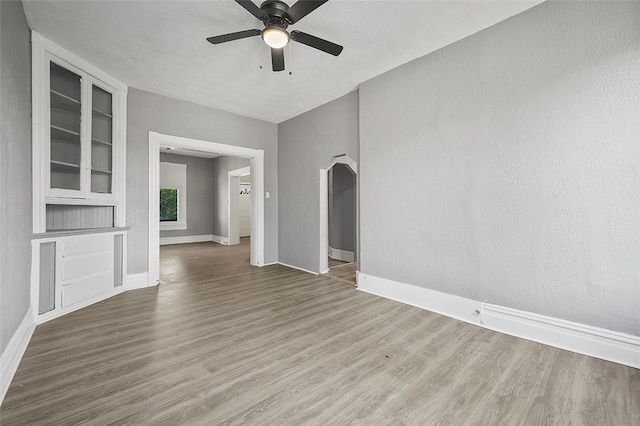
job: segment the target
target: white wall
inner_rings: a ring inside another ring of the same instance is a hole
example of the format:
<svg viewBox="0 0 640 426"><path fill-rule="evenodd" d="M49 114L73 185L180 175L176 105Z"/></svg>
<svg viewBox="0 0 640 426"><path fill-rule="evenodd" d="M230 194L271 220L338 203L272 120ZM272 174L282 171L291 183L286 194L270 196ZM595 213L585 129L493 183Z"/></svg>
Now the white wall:
<svg viewBox="0 0 640 426"><path fill-rule="evenodd" d="M30 285L32 212L31 197L32 186L31 171L31 89L30 34L23 11L22 3L18 1L0 1L0 195L0 289L0 355L4 352L28 310L30 302ZM3 365L1 369L13 367ZM0 388L0 400L3 395Z"/></svg>
<svg viewBox="0 0 640 426"><path fill-rule="evenodd" d="M360 85L360 184L361 238L360 268L364 273L464 297L636 335L640 334L640 2L546 2L495 26Z"/></svg>

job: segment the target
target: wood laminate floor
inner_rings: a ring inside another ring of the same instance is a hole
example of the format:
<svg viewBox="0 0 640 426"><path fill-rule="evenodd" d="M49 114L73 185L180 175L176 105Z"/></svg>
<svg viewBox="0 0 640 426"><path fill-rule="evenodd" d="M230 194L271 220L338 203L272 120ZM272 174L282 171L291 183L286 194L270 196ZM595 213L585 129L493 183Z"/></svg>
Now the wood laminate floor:
<svg viewBox="0 0 640 426"><path fill-rule="evenodd" d="M430 312L360 292L329 275L314 276L278 265L261 268L248 267L248 244L228 248L211 242L161 247L161 286L131 291L38 326L0 410L0 424L5 425L333 425L531 424L640 425L640 370L576 354L483 329Z"/></svg>
<svg viewBox="0 0 640 426"><path fill-rule="evenodd" d="M347 262L335 261L333 262L340 262L332 265L334 266L330 265L330 269L326 275L336 278L341 279L354 285L356 284L356 279L357 263L353 262L349 263Z"/></svg>

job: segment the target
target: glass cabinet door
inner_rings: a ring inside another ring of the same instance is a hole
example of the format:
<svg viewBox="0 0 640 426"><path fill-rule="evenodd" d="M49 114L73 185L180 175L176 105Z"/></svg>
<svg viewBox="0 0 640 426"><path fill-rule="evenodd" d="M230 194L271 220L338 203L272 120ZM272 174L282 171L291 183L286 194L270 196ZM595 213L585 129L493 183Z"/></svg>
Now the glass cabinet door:
<svg viewBox="0 0 640 426"><path fill-rule="evenodd" d="M50 189L81 190L81 161L82 157L81 138L81 106L82 80L80 76L52 62L50 62L50 69Z"/></svg>
<svg viewBox="0 0 640 426"><path fill-rule="evenodd" d="M91 192L108 194L112 194L113 151L112 139L113 125L112 94L95 85L92 85L92 112L91 135L91 175L90 182Z"/></svg>

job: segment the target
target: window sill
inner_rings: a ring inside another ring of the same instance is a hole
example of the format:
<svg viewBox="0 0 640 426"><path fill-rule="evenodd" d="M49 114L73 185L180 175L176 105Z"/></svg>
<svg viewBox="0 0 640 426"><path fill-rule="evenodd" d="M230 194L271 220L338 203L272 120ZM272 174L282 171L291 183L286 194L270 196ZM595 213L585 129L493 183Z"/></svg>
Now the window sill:
<svg viewBox="0 0 640 426"><path fill-rule="evenodd" d="M187 224L185 223L174 223L160 222L160 229L161 231L168 230L186 230L187 228Z"/></svg>

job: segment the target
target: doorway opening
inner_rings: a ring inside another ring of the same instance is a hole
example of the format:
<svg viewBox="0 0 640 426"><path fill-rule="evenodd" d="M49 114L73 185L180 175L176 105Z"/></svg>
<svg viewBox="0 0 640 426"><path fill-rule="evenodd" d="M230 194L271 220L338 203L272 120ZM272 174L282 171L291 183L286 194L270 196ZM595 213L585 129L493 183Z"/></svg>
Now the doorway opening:
<svg viewBox="0 0 640 426"><path fill-rule="evenodd" d="M240 244L240 237L251 237L251 171L250 167L239 168L228 172L228 231L229 245L235 245Z"/></svg>
<svg viewBox="0 0 640 426"><path fill-rule="evenodd" d="M359 249L357 179L357 163L345 154L335 158L326 169L320 169L320 243L319 252L320 256L319 263L321 273L326 273L330 271L330 257L332 267L344 267L339 265L351 264L355 281ZM337 164L339 168L334 168Z"/></svg>
<svg viewBox="0 0 640 426"><path fill-rule="evenodd" d="M250 180L251 189L250 198L250 218L251 222L250 255L250 264L254 266L264 266L264 151L260 150L186 138L149 132L149 285L156 285L159 281L160 258L159 241L160 222L154 218L159 218L159 203L160 183L159 179L160 157L161 148L171 148L185 152L204 153L210 153L222 156L245 158L249 160Z"/></svg>

